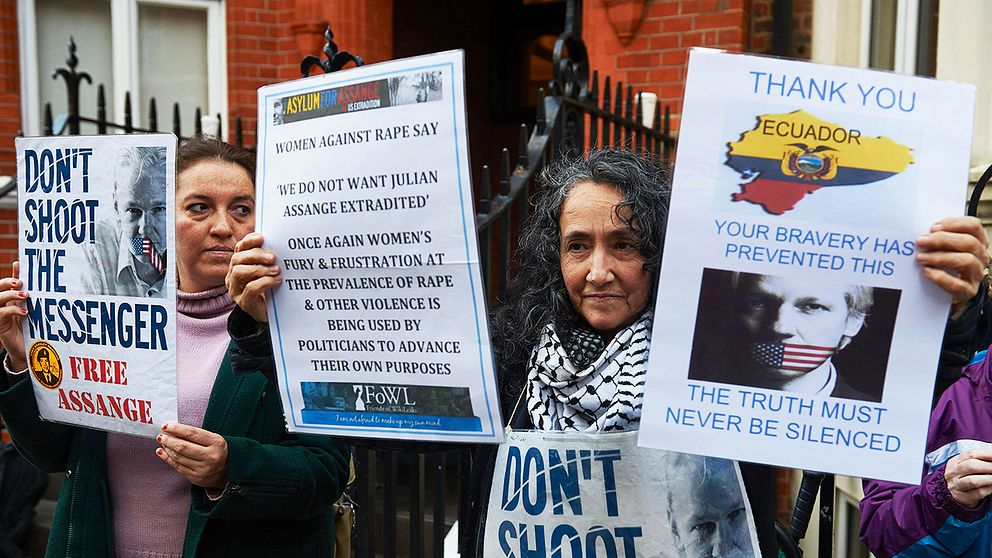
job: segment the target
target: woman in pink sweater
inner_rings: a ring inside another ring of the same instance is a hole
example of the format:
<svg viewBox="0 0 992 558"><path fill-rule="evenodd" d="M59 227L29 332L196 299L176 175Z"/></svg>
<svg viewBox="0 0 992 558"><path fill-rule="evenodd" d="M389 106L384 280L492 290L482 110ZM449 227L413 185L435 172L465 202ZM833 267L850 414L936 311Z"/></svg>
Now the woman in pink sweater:
<svg viewBox="0 0 992 558"><path fill-rule="evenodd" d="M228 318L236 307L224 284L236 242L254 229L254 156L247 151L204 137L181 144L177 157L176 236L178 285L177 368L179 423L164 424L156 440L40 421L29 380L20 326L26 297L15 261L12 277L0 279L0 340L6 350L5 373L0 373L0 411L19 450L38 467L49 472L66 471L46 555L131 558L178 558L182 556L331 556L330 508L346 482L347 448L332 438L286 434L276 386L247 359L229 359ZM251 327L235 339L235 351L250 353L269 344L265 332ZM117 273L134 273L125 265ZM137 206L126 211L149 211Z"/></svg>

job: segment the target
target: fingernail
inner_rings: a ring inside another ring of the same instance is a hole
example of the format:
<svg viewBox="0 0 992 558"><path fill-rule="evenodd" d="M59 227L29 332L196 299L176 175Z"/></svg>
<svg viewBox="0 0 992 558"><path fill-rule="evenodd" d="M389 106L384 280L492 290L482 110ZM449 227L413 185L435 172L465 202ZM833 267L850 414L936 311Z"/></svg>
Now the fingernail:
<svg viewBox="0 0 992 558"><path fill-rule="evenodd" d="M169 426L169 424L168 423L164 423L161 428L163 431L167 431Z"/></svg>
<svg viewBox="0 0 992 558"><path fill-rule="evenodd" d="M157 434L156 441L160 443L161 443L162 439L162 435L160 433L158 436Z"/></svg>
<svg viewBox="0 0 992 558"><path fill-rule="evenodd" d="M28 310L25 308L21 308L20 310L20 314L22 315L26 315L28 314Z"/></svg>
<svg viewBox="0 0 992 558"><path fill-rule="evenodd" d="M934 232L939 231L944 229L944 227L942 223L934 223L931 227L931 231Z"/></svg>
<svg viewBox="0 0 992 558"><path fill-rule="evenodd" d="M18 296L22 298L26 298L27 296L26 292L22 291L18 291Z"/></svg>
<svg viewBox="0 0 992 558"><path fill-rule="evenodd" d="M157 448L155 451L156 454L160 456L164 453L163 452L162 448Z"/></svg>

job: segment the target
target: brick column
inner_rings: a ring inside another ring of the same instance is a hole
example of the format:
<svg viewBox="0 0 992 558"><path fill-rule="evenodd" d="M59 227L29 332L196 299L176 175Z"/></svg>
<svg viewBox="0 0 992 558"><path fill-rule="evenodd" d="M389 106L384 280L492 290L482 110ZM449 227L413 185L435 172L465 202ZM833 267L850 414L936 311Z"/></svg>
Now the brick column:
<svg viewBox="0 0 992 558"><path fill-rule="evenodd" d="M0 0L0 176L11 176L16 172L15 167L14 139L21 127L19 69L18 26L17 21L16 0Z"/></svg>
<svg viewBox="0 0 992 558"><path fill-rule="evenodd" d="M321 13L324 21L330 22L339 48L362 57L368 63L384 61L393 58L393 0L340 0L333 2L323 2L321 8Z"/></svg>
<svg viewBox="0 0 992 558"><path fill-rule="evenodd" d="M322 35L326 24L330 22L339 48L361 56L369 63L392 58L393 0L346 0L322 3L318 0L295 0L283 2L272 2L268 0L229 0L227 4L228 63L229 137L234 136L234 119L239 115L242 119L245 144L255 144L257 87L300 77L299 66L303 57L309 54L323 56L321 50L325 41ZM0 0L14 4L14 0Z"/></svg>
<svg viewBox="0 0 992 558"><path fill-rule="evenodd" d="M635 91L653 91L659 96L659 107L671 106L673 129L677 129L683 92L688 49L696 45L739 51L747 50L749 22L748 0L646 0L643 18L634 39L624 47L609 21L605 0L587 0L583 7L583 37L590 54L590 67L600 71L600 84L605 75L633 86Z"/></svg>

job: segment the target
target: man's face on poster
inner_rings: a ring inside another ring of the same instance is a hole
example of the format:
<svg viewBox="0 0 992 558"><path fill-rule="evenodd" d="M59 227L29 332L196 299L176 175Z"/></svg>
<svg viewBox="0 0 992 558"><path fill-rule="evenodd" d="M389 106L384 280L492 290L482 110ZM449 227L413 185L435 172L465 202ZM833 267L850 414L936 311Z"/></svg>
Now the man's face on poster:
<svg viewBox="0 0 992 558"><path fill-rule="evenodd" d="M52 372L50 362L48 356L39 356L38 362L40 366L46 377L50 376Z"/></svg>
<svg viewBox="0 0 992 558"><path fill-rule="evenodd" d="M670 510L673 516L672 525L677 548L683 558L732 558L753 556L745 503L733 467L723 467L707 468L704 461L694 461L689 466L692 470L682 478L686 481L679 486L673 486L670 503Z"/></svg>
<svg viewBox="0 0 992 558"><path fill-rule="evenodd" d="M743 288L738 290L741 323L751 344L786 344L821 348L833 352L842 348L860 331L865 317L851 312L852 287L844 284L812 284L801 278L756 275L748 277ZM787 378L796 377L808 371L791 370L765 364L766 371Z"/></svg>
<svg viewBox="0 0 992 558"><path fill-rule="evenodd" d="M125 180L117 184L116 205L122 228L124 238L136 237L141 238L148 236L159 252L165 251L167 210L166 206L165 177L154 169L133 173L130 180Z"/></svg>

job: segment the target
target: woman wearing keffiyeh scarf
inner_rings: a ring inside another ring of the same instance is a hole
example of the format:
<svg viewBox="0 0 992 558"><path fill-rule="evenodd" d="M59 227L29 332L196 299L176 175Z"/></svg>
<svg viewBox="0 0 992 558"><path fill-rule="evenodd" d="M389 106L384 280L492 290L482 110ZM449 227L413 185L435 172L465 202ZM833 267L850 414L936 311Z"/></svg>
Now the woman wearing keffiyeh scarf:
<svg viewBox="0 0 992 558"><path fill-rule="evenodd" d="M492 325L497 352L504 415L513 429L600 433L632 431L639 428L653 317L652 308L669 201L670 174L667 168L627 150L602 150L589 153L587 159L559 162L542 174L543 187L530 220L521 232L516 276L510 281L507 301L497 312ZM768 556L775 556L773 481L770 468L754 466L743 472L760 541ZM484 510L487 486L491 479L495 451L488 447L478 450L473 481L484 484L470 497L482 503L473 509ZM740 549L733 541L709 552L740 554L750 550L750 542L742 541Z"/></svg>

